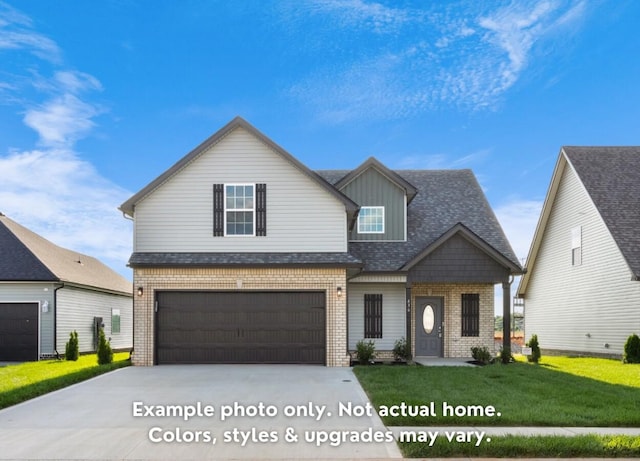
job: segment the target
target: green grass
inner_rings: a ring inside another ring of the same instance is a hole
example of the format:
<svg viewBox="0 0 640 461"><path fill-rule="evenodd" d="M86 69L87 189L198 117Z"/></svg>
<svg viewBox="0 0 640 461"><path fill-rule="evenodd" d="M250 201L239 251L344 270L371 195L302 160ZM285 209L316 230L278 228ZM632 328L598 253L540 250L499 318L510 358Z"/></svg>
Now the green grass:
<svg viewBox="0 0 640 461"><path fill-rule="evenodd" d="M436 416L381 417L386 424L391 426L464 425L534 426L579 426L640 427L640 366L625 364L614 360L585 358L543 357L543 362L538 365L519 362L505 366L499 364L482 367L423 367L419 366L399 367L389 366L355 367L354 371L376 407L398 405L403 402L409 405L425 405L435 402ZM443 416L442 402L452 405L471 405L494 406L501 417Z"/></svg>
<svg viewBox="0 0 640 461"><path fill-rule="evenodd" d="M122 367L126 367L130 364L128 352L114 353L114 362L107 365L97 365L97 355L93 354L80 356L79 361L50 360L35 362L28 362L16 365L0 367L0 409L13 405L70 385Z"/></svg>
<svg viewBox="0 0 640 461"><path fill-rule="evenodd" d="M435 444L430 448L427 443L398 443L404 456L412 458L459 457L512 458L533 458L606 457L640 457L640 437L626 436L612 436L584 435L572 437L553 436L535 437L512 436L496 437L491 437L491 442L483 443L477 448L474 444L464 443L448 442L447 438L439 436Z"/></svg>

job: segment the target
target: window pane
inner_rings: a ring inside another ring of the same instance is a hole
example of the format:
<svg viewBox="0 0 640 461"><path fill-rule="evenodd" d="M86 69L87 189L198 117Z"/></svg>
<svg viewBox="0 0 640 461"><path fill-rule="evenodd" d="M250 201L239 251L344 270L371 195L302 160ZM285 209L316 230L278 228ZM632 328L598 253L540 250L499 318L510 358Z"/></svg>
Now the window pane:
<svg viewBox="0 0 640 461"><path fill-rule="evenodd" d="M430 334L433 330L435 322L435 317L433 308L430 304L424 307L422 323L423 323L423 328L426 334Z"/></svg>

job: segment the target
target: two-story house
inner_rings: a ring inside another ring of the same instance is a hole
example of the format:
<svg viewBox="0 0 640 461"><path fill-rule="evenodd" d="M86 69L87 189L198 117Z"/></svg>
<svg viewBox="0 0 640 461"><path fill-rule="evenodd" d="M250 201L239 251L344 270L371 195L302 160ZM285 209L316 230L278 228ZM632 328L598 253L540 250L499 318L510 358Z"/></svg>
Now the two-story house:
<svg viewBox="0 0 640 461"><path fill-rule="evenodd" d="M522 269L471 170L432 171L426 170L392 171L372 157L354 170L313 171L238 116L119 207L134 223L134 251L129 262L134 271L134 365L147 365L171 363L312 363L346 367L358 340L373 339L380 356L390 356L396 339L407 338L414 356L468 357L472 346L493 346L494 284L502 283L509 300L510 277Z"/></svg>

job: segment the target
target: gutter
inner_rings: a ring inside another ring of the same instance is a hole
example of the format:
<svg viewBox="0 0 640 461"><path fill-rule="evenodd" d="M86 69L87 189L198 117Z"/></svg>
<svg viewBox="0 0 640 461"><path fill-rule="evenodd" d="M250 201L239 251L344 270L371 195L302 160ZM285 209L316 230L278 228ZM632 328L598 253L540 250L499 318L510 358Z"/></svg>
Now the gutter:
<svg viewBox="0 0 640 461"><path fill-rule="evenodd" d="M54 314L53 336L54 346L54 350L57 359L60 359L60 355L57 349L57 315L58 311L57 306L57 291L65 287L64 281L60 286L56 287L53 294Z"/></svg>

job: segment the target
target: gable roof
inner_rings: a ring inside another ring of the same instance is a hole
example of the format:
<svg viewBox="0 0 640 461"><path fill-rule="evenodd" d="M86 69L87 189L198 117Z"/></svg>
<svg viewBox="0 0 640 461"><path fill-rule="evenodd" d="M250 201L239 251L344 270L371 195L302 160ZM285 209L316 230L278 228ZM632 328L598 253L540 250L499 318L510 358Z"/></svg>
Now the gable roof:
<svg viewBox="0 0 640 461"><path fill-rule="evenodd" d="M359 206L290 154L242 118L238 116L194 149L137 193L122 204L119 208L123 213L133 217L135 205L140 201L198 157L207 151L235 129L241 128L249 132L273 151L281 156L326 191L343 203L348 214L351 223L355 222L355 217Z"/></svg>
<svg viewBox="0 0 640 461"><path fill-rule="evenodd" d="M132 283L99 261L95 258L73 251L58 246L17 223L6 216L0 214L0 281L41 281L62 282L96 288L102 290L132 295Z"/></svg>
<svg viewBox="0 0 640 461"><path fill-rule="evenodd" d="M453 229L458 232L464 229L478 241L482 241L484 249L493 249L492 258L499 260L515 274L522 270L517 258L474 175L471 170L397 170L393 172L416 188L416 195L407 208L407 242L349 241L349 251L364 263L364 271L396 272L408 270L407 264L422 256L446 234ZM350 172L342 170L327 170L317 172L330 182L337 183Z"/></svg>
<svg viewBox="0 0 640 461"><path fill-rule="evenodd" d="M640 227L640 146L563 146L560 152L530 249L526 264L527 268L534 268L542 239L560 183L564 169L568 167L573 169L620 250L636 280L640 280L640 235L637 231ZM521 281L518 292L522 296L526 291L530 275L526 274Z"/></svg>
<svg viewBox="0 0 640 461"><path fill-rule="evenodd" d="M389 169L375 158L374 157L370 157L358 167L347 174L333 185L340 190L366 171L371 168L375 169L389 180L405 191L407 198L407 203L410 203L417 193L417 189L397 173Z"/></svg>

